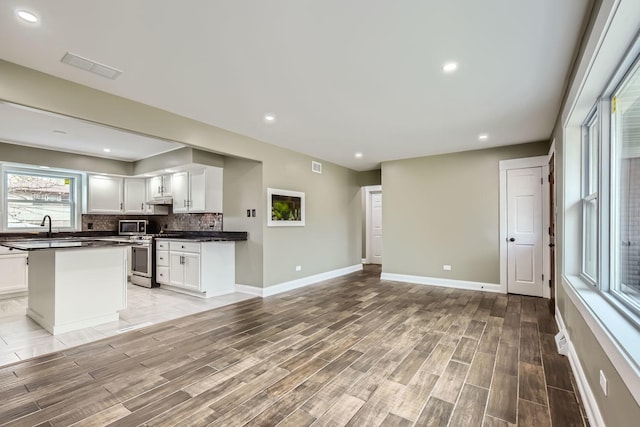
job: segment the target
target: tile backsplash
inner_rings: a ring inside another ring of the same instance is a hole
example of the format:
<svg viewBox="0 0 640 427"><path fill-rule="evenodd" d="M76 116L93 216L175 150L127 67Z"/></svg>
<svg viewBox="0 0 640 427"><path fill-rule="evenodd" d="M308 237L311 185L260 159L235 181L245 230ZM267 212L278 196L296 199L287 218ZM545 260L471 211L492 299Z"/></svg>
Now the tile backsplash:
<svg viewBox="0 0 640 427"><path fill-rule="evenodd" d="M91 230L96 231L113 231L117 234L118 226L118 221L122 219L145 219L149 221L148 233L156 233L163 229L167 231L223 231L223 213L204 213L202 214L179 214L157 215L150 216L144 215L110 215L88 214L82 215L82 230L85 231Z"/></svg>

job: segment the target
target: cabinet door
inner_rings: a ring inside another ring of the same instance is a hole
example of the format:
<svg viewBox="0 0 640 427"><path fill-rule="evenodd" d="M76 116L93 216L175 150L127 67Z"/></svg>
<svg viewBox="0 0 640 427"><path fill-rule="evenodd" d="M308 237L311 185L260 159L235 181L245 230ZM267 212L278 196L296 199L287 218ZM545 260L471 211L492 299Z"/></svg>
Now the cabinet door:
<svg viewBox="0 0 640 427"><path fill-rule="evenodd" d="M184 274L183 253L179 252L170 252L169 257L169 284L173 286L184 287Z"/></svg>
<svg viewBox="0 0 640 427"><path fill-rule="evenodd" d="M0 256L0 271L3 271L0 275L0 294L6 293L26 291L28 287L27 278L27 256L21 255L7 255L3 256Z"/></svg>
<svg viewBox="0 0 640 427"><path fill-rule="evenodd" d="M124 213L142 214L145 213L146 191L145 181L142 179L124 179Z"/></svg>
<svg viewBox="0 0 640 427"><path fill-rule="evenodd" d="M171 196L172 194L172 176L170 175L165 175L161 177L162 187L162 194L164 197Z"/></svg>
<svg viewBox="0 0 640 427"><path fill-rule="evenodd" d="M189 174L186 172L180 172L172 175L173 208L173 213L184 213L189 211L187 204L188 204L189 200Z"/></svg>
<svg viewBox="0 0 640 427"><path fill-rule="evenodd" d="M184 262L183 266L184 268L184 287L189 289L196 290L200 291L200 255L195 253L182 253Z"/></svg>
<svg viewBox="0 0 640 427"><path fill-rule="evenodd" d="M121 178L97 175L89 175L88 180L88 189L87 212L92 213L121 214L123 207L123 179Z"/></svg>
<svg viewBox="0 0 640 427"><path fill-rule="evenodd" d="M161 176L157 176L155 177L149 178L148 182L148 186L149 192L151 198L157 198L162 196L163 194L162 190L163 184L163 177Z"/></svg>
<svg viewBox="0 0 640 427"><path fill-rule="evenodd" d="M190 194L189 211L192 212L205 212L206 208L206 191L205 170L201 169L189 172L189 185L190 189L189 194Z"/></svg>

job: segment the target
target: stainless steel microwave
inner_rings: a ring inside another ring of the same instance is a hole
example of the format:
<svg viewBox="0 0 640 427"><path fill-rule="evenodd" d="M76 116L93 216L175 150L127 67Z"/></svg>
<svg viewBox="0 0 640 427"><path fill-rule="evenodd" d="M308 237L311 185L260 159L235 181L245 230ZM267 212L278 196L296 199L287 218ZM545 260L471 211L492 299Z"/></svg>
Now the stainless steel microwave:
<svg viewBox="0 0 640 427"><path fill-rule="evenodd" d="M120 220L118 234L121 235L143 235L147 233L147 228L148 220Z"/></svg>

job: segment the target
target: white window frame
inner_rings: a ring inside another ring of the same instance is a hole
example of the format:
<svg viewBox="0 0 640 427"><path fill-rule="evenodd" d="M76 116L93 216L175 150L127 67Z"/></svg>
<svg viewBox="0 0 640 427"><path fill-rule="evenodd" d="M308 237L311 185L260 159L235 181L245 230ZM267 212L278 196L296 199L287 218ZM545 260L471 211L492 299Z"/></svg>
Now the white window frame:
<svg viewBox="0 0 640 427"><path fill-rule="evenodd" d="M595 105L582 125L581 166L581 187L582 213L581 276L585 281L593 286L597 286L601 282L599 279L601 251L600 246L600 231L599 227L601 214L601 201L599 195L601 194L599 186L601 176L600 172L601 166L602 129L600 117L600 110ZM587 229L588 225L586 219L586 204L595 200L597 205L595 211L597 228L595 237L596 241L596 258L595 273L593 277L586 272L587 256L586 237L588 233ZM595 166L597 175L597 188L591 189L591 143L592 143L590 130L595 121L597 125L598 141L598 158Z"/></svg>
<svg viewBox="0 0 640 427"><path fill-rule="evenodd" d="M72 225L69 227L58 227L54 229L57 231L78 231L81 229L82 199L81 195L82 183L82 175L74 172L56 169L44 169L20 165L2 165L0 172L0 193L2 197L2 215L0 215L2 223L1 228L3 232L10 233L20 233L27 232L42 231L41 227L8 228L8 197L6 176L13 173L18 174L36 175L66 178L72 179L70 203L71 209L71 218Z"/></svg>

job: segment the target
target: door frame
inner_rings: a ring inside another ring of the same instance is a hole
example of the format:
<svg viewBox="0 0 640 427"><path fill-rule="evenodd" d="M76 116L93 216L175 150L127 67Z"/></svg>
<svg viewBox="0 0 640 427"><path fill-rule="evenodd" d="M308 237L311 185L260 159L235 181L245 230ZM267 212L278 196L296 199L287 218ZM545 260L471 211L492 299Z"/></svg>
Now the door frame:
<svg viewBox="0 0 640 427"><path fill-rule="evenodd" d="M382 185L374 185L372 186L367 186L363 187L364 192L365 196L365 251L366 255L364 259L363 258L363 263L370 263L371 259L371 252L370 248L371 240L371 199L372 193L382 192ZM383 208L384 210L384 203ZM384 227L383 232L384 234Z"/></svg>
<svg viewBox="0 0 640 427"><path fill-rule="evenodd" d="M500 195L499 218L500 225L499 240L500 274L500 292L505 294L508 292L507 283L507 270L508 266L507 257L508 250L507 237L507 171L513 169L519 169L537 167L541 167L543 180L548 174L549 170L548 166L549 160L549 155L540 156L525 158L505 160L499 161L499 174L500 178L499 191ZM541 195L542 199L542 264L542 269L544 277L543 284L543 298L550 298L550 292L549 287L544 285L548 277L550 277L549 264L549 252L544 248L548 248L549 240L549 234L544 232L549 226L549 186L543 182Z"/></svg>

